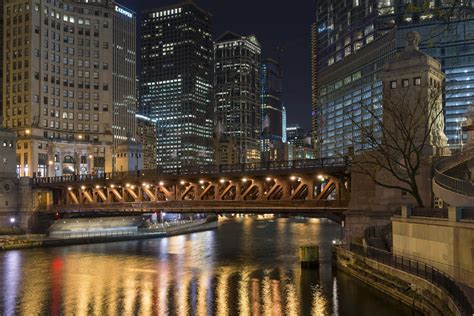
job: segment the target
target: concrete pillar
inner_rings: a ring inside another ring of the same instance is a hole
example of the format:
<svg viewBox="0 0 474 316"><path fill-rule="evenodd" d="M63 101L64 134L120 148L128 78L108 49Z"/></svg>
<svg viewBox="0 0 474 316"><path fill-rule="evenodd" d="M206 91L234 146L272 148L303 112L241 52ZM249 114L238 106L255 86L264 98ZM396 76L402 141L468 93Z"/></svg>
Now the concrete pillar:
<svg viewBox="0 0 474 316"><path fill-rule="evenodd" d="M307 186L308 194L307 200L313 200L314 196L314 182L312 178L305 178L304 181Z"/></svg>
<svg viewBox="0 0 474 316"><path fill-rule="evenodd" d="M403 218L407 218L411 217L413 213L413 209L412 208L405 205L401 207L401 215Z"/></svg>
<svg viewBox="0 0 474 316"><path fill-rule="evenodd" d="M448 220L452 222L459 222L462 217L462 208L458 207L450 206L448 208Z"/></svg>

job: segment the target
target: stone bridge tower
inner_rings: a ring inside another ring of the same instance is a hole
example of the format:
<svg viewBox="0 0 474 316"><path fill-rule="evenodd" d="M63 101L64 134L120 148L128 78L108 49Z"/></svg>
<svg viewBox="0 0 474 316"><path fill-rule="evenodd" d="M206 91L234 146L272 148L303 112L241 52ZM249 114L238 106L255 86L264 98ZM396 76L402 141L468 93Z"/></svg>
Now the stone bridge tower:
<svg viewBox="0 0 474 316"><path fill-rule="evenodd" d="M407 44L405 50L398 52L385 66L378 76L383 83L383 106L382 123L380 124L381 136L380 144L395 147L401 145L397 140L407 137L415 144L421 157L422 165L419 170L416 180L423 203L426 207L432 204L433 198L431 183L431 164L433 157L448 154L447 145L447 138L444 133L444 119L442 105L442 96L444 75L439 62L418 49L420 37L415 31L407 34ZM353 168L351 201L346 216L346 240L363 237L365 228L372 226L381 227L390 224L390 217L397 212L402 205L416 205L416 200L404 191L399 189L391 189L376 185L372 178L365 174L355 173ZM374 171L376 179L384 179L383 182L403 187L407 186L400 182L389 172L380 167ZM378 154L376 150L354 156L354 166L359 159L364 160L370 153L371 157ZM393 157L402 155L393 150ZM391 151L387 149L386 153Z"/></svg>

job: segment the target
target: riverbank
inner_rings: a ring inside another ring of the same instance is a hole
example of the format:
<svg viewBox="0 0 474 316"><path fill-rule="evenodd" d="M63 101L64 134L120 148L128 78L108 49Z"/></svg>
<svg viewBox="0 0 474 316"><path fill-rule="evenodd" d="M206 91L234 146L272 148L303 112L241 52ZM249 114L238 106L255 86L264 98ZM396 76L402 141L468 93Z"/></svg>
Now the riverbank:
<svg viewBox="0 0 474 316"><path fill-rule="evenodd" d="M380 262L365 257L341 247L336 247L336 259L338 268L374 288L403 303L407 306L424 314L435 315L464 315L470 308L465 306L454 300L454 298L441 287L434 284L422 277L435 271L418 270L416 274L409 273ZM398 262L397 257L389 258L404 268L407 262ZM417 264L412 267L408 261L409 271L423 268Z"/></svg>
<svg viewBox="0 0 474 316"><path fill-rule="evenodd" d="M207 219L201 219L183 223L163 225L161 229L140 229L133 232L97 233L80 236L76 235L71 237L66 236L61 238L55 237L54 238L41 235L7 236L4 238L0 238L0 250L7 250L24 249L42 247L56 247L73 245L102 243L115 242L137 240L168 237L177 235L193 233L202 231L218 229L218 220L214 219L210 221Z"/></svg>

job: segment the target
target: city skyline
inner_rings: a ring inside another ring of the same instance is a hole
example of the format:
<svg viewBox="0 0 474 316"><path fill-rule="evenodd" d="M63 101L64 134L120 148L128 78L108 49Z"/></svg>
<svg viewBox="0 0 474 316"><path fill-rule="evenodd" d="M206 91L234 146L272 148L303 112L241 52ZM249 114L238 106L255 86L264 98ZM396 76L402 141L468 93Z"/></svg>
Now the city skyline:
<svg viewBox="0 0 474 316"><path fill-rule="evenodd" d="M266 315L474 315L474 36L474 0L312 0L300 6L282 1L134 0L1 0L2 34L0 141L0 311L0 315Z"/></svg>
<svg viewBox="0 0 474 316"><path fill-rule="evenodd" d="M297 123L307 130L311 129L311 58L310 54L311 44L311 25L314 21L315 11L315 1L304 4L306 8L288 6L284 3L276 3L268 1L261 1L257 3L247 0L231 3L222 3L218 1L202 0L195 1L198 6L212 14L213 26L213 39L215 40L227 31L235 32L244 35L256 35L262 46L262 56L276 59L281 64L283 71L283 86L282 99L287 111L289 123ZM121 3L136 12L140 21L142 11L181 3L182 1L169 0L157 2L146 0L135 1L131 0L122 0ZM270 5L272 14L262 14ZM280 48L284 49L283 54L277 53ZM241 20L240 16L245 16L245 20ZM255 10L247 10L251 6Z"/></svg>

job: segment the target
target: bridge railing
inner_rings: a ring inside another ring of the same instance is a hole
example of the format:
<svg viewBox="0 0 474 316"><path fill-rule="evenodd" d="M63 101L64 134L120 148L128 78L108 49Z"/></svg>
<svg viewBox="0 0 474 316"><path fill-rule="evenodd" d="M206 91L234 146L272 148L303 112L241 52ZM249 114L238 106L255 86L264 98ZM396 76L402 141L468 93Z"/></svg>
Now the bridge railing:
<svg viewBox="0 0 474 316"><path fill-rule="evenodd" d="M164 175L195 175L199 174L206 175L213 175L225 173L246 172L273 170L294 170L312 168L348 167L350 163L349 157L336 157L332 158L323 158L308 160L276 161L253 163L225 165L214 165L191 167L165 169L159 168L157 169L122 172L104 173L100 174L69 175L54 177L38 177L30 179L32 184L51 184L87 181L114 180L118 180L142 177L156 177Z"/></svg>

